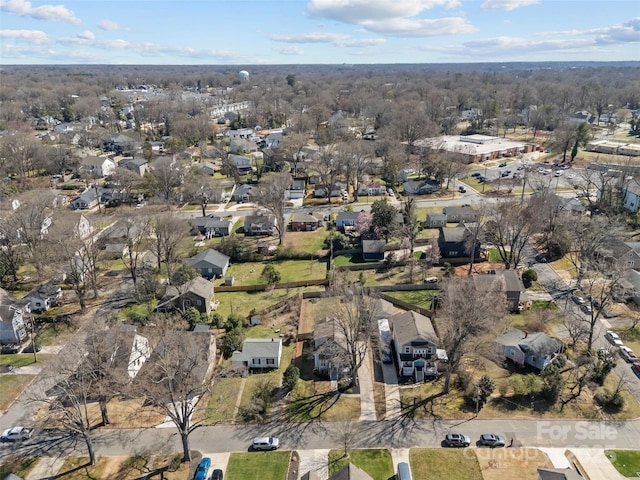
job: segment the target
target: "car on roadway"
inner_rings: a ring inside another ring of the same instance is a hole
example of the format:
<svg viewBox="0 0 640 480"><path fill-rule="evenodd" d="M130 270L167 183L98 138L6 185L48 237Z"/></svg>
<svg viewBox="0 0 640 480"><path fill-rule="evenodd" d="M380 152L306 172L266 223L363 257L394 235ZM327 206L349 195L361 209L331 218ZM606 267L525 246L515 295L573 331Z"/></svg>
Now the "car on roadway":
<svg viewBox="0 0 640 480"><path fill-rule="evenodd" d="M617 333L614 332L609 330L605 332L604 338L610 343L615 346L619 347L623 345L623 341L622 340Z"/></svg>
<svg viewBox="0 0 640 480"><path fill-rule="evenodd" d="M208 473L211 463L211 459L208 457L203 457L197 467L194 475L193 480L207 480Z"/></svg>
<svg viewBox="0 0 640 480"><path fill-rule="evenodd" d="M480 446L487 446L492 448L497 447L504 447L506 444L505 438L503 436L495 434L481 434L479 442Z"/></svg>
<svg viewBox="0 0 640 480"><path fill-rule="evenodd" d="M22 426L16 426L11 428L10 428L3 431L0 437L0 441L5 442L13 442L27 440L31 438L31 430Z"/></svg>
<svg viewBox="0 0 640 480"><path fill-rule="evenodd" d="M583 305L587 302L585 300L582 296L575 294L573 294L572 297L571 297L574 302L579 305Z"/></svg>
<svg viewBox="0 0 640 480"><path fill-rule="evenodd" d="M507 166L507 162L501 162L499 165L500 168L505 167Z"/></svg>
<svg viewBox="0 0 640 480"><path fill-rule="evenodd" d="M257 451L276 450L279 446L279 439L274 437L255 437L252 444L252 450Z"/></svg>
<svg viewBox="0 0 640 480"><path fill-rule="evenodd" d="M472 174L471 172L471 177L473 177L477 178L481 176L481 173L479 172L473 172Z"/></svg>
<svg viewBox="0 0 640 480"><path fill-rule="evenodd" d="M637 375L640 376L640 362L634 362L631 366L632 371Z"/></svg>
<svg viewBox="0 0 640 480"><path fill-rule="evenodd" d="M558 170L554 172L554 176L557 177L558 177L562 176L563 172L563 170Z"/></svg>
<svg viewBox="0 0 640 480"><path fill-rule="evenodd" d="M450 434L446 434L444 441L445 445L449 447L469 447L471 443L470 438L465 435L457 433Z"/></svg>
<svg viewBox="0 0 640 480"><path fill-rule="evenodd" d="M466 193L466 188L463 186L459 186L458 189L459 192L462 193Z"/></svg>
<svg viewBox="0 0 640 480"><path fill-rule="evenodd" d="M591 314L593 310L591 305L586 303L582 304L581 303L580 307L584 313Z"/></svg>
<svg viewBox="0 0 640 480"><path fill-rule="evenodd" d="M35 345L29 345L25 347L22 351L22 353L34 353L34 349L36 353L41 351L41 346L37 344L33 344Z"/></svg>
<svg viewBox="0 0 640 480"><path fill-rule="evenodd" d="M7 345L2 345L0 353L3 354L15 354L19 352L20 348L20 346L13 344L5 344Z"/></svg>
<svg viewBox="0 0 640 480"><path fill-rule="evenodd" d="M634 362L639 361L638 357L635 354L632 350L632 349L624 345L620 345L619 350L620 356L628 362L633 364Z"/></svg>

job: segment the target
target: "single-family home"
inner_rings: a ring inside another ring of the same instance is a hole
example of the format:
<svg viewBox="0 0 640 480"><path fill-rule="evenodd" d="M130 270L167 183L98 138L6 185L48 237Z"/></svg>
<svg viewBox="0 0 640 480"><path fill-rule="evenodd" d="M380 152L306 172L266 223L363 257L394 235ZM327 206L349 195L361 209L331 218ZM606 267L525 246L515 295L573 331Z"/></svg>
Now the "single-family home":
<svg viewBox="0 0 640 480"><path fill-rule="evenodd" d="M305 197L306 189L306 178L294 178L289 186L285 192L285 198L290 199L300 199Z"/></svg>
<svg viewBox="0 0 640 480"><path fill-rule="evenodd" d="M470 206L467 205L463 206L448 206L443 208L443 214L446 215L447 221L449 223L468 222L474 222L478 221L478 211Z"/></svg>
<svg viewBox="0 0 640 480"><path fill-rule="evenodd" d="M438 244L442 259L470 258L473 251L475 259L480 259L480 241L476 240L473 246L472 234L466 226L457 226L455 227L441 227L439 231Z"/></svg>
<svg viewBox="0 0 640 480"><path fill-rule="evenodd" d="M640 270L640 242L626 242L620 239L613 237L607 237L598 248L596 252L598 257L613 265L616 265L622 268L630 268L636 270Z"/></svg>
<svg viewBox="0 0 640 480"><path fill-rule="evenodd" d="M433 228L446 227L447 221L447 216L443 213L439 214L435 213L429 213L426 217L425 226L428 228Z"/></svg>
<svg viewBox="0 0 640 480"><path fill-rule="evenodd" d="M565 347L562 341L555 337L549 336L542 332L525 332L521 330L513 328L504 333L494 340L494 348L496 353L522 367L526 365L542 370L551 362L556 355L563 352Z"/></svg>
<svg viewBox="0 0 640 480"><path fill-rule="evenodd" d="M357 223L360 212L340 212L336 219L336 229L344 231L346 227L355 227Z"/></svg>
<svg viewBox="0 0 640 480"><path fill-rule="evenodd" d="M537 468L538 480L584 480L584 477L576 471L568 467L566 468Z"/></svg>
<svg viewBox="0 0 640 480"><path fill-rule="evenodd" d="M136 326L125 324L120 324L110 328L105 332L100 334L100 338L105 342L108 349L104 350L111 352L110 362L110 366L114 371L114 373L121 373L121 380L126 378L126 382L132 381L137 375L142 368L144 364L149 358L152 352L148 338L138 332ZM102 340L88 338L89 343Z"/></svg>
<svg viewBox="0 0 640 480"><path fill-rule="evenodd" d="M239 155L230 154L228 158L231 165L242 175L251 173L253 170L251 163L251 158Z"/></svg>
<svg viewBox="0 0 640 480"><path fill-rule="evenodd" d="M73 228L73 232L76 237L80 239L87 239L93 232L93 227L88 219L84 214L80 214L78 219Z"/></svg>
<svg viewBox="0 0 640 480"><path fill-rule="evenodd" d="M421 382L428 378L436 377L438 371L437 367L438 357L437 352L439 341L431 321L428 317L411 310L391 316L390 320L394 345L397 358L398 372L399 376L412 378L417 382Z"/></svg>
<svg viewBox="0 0 640 480"><path fill-rule="evenodd" d="M377 196L386 195L387 191L385 186L378 182L369 182L358 187L358 195L363 196Z"/></svg>
<svg viewBox="0 0 640 480"><path fill-rule="evenodd" d="M148 170L148 161L143 158L132 158L130 159L125 159L120 161L118 165L120 167L126 168L126 169L135 173L142 177L143 177Z"/></svg>
<svg viewBox="0 0 640 480"><path fill-rule="evenodd" d="M403 184L403 189L405 194L416 195L431 194L439 190L440 190L440 185L435 182L427 180L423 180L419 181L405 181Z"/></svg>
<svg viewBox="0 0 640 480"><path fill-rule="evenodd" d="M27 328L27 321L23 316L29 312L29 302L19 301L5 290L0 288L0 343L5 344L21 343L28 335Z"/></svg>
<svg viewBox="0 0 640 480"><path fill-rule="evenodd" d="M141 147L141 143L123 134L111 134L107 139L103 141L102 148L105 151L113 152L117 155L123 155L132 156Z"/></svg>
<svg viewBox="0 0 640 480"><path fill-rule="evenodd" d="M291 217L291 227L292 231L315 231L321 226L322 220L317 218L311 214L303 213L293 213Z"/></svg>
<svg viewBox="0 0 640 480"><path fill-rule="evenodd" d="M210 281L202 277L197 277L182 285L178 286L171 285L167 287L165 294L156 308L157 311L166 312L176 310L185 310L192 307L196 308L199 312L209 314L213 310L214 290L214 284Z"/></svg>
<svg viewBox="0 0 640 480"><path fill-rule="evenodd" d="M523 283L518 274L515 270L511 270L499 269L487 274L480 274L471 276L477 288L489 292L494 291L497 289L504 292L506 299L508 309L513 312L517 312L519 308L521 295L525 290Z"/></svg>
<svg viewBox="0 0 640 480"><path fill-rule="evenodd" d="M348 347L344 329L340 326L336 318L326 318L325 320L316 324L313 333L313 344L314 372L322 376L334 381L345 375L350 375L350 362L348 352Z"/></svg>
<svg viewBox="0 0 640 480"><path fill-rule="evenodd" d="M81 159L79 168L82 173L89 178L100 178L105 177L114 173L116 167L115 163L110 157L88 156Z"/></svg>
<svg viewBox="0 0 640 480"><path fill-rule="evenodd" d="M258 152L259 148L258 144L254 141L250 139L241 138L238 138L230 140L230 152L234 154L249 153Z"/></svg>
<svg viewBox="0 0 640 480"><path fill-rule="evenodd" d="M258 214L245 217L244 226L244 231L245 235L255 236L256 235L273 235L275 231L275 216L271 214Z"/></svg>
<svg viewBox="0 0 640 480"><path fill-rule="evenodd" d="M211 162L203 162L201 163L196 165L197 168L200 168L200 170L203 174L211 176L215 175L215 174L220 168L213 163Z"/></svg>
<svg viewBox="0 0 640 480"><path fill-rule="evenodd" d="M373 478L363 470L353 464L349 462L331 476L330 476L328 480L373 480Z"/></svg>
<svg viewBox="0 0 640 480"><path fill-rule="evenodd" d="M34 312L43 312L49 310L51 307L60 305L62 300L63 294L61 288L53 284L50 283L41 285L32 290L23 297L23 300L29 301L30 310Z"/></svg>
<svg viewBox="0 0 640 480"><path fill-rule="evenodd" d="M238 203L246 203L250 201L251 197L251 191L254 185L246 184L242 184L235 189L233 193L233 200Z"/></svg>
<svg viewBox="0 0 640 480"><path fill-rule="evenodd" d="M636 179L632 179L628 184L625 189L623 193L623 204L625 209L633 213L637 212L640 205L640 183Z"/></svg>
<svg viewBox="0 0 640 480"><path fill-rule="evenodd" d="M382 239L362 239L362 254L364 262L373 261L380 261L384 260L385 254L386 240Z"/></svg>
<svg viewBox="0 0 640 480"><path fill-rule="evenodd" d="M208 279L224 276L230 264L230 257L215 250L209 248L188 259L187 262L202 276Z"/></svg>
<svg viewBox="0 0 640 480"><path fill-rule="evenodd" d="M70 203L70 207L75 210L84 210L93 208L98 205L100 198L100 191L93 188L87 188L83 193L72 199Z"/></svg>
<svg viewBox="0 0 640 480"><path fill-rule="evenodd" d="M234 223L230 220L225 220L220 217L213 215L207 215L194 218L190 222L192 229L192 233L197 233L208 238L226 236L230 234Z"/></svg>
<svg viewBox="0 0 640 480"><path fill-rule="evenodd" d="M235 351L232 355L232 365L237 368L256 369L262 370L279 368L282 354L282 338L272 338L268 339L260 338L248 338L243 342L242 351Z"/></svg>
<svg viewBox="0 0 640 480"><path fill-rule="evenodd" d="M316 184L315 186L313 194L315 198L327 198L327 191L329 191L329 195L331 198L340 197L346 185L341 182L336 182L331 186Z"/></svg>

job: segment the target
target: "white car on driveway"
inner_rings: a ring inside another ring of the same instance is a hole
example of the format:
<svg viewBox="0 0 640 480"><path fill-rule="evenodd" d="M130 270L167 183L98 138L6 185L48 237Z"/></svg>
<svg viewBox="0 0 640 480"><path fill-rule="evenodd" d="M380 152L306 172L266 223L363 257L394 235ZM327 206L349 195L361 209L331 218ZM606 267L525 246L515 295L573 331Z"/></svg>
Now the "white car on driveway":
<svg viewBox="0 0 640 480"><path fill-rule="evenodd" d="M9 429L3 431L0 440L3 442L13 442L26 440L31 437L31 430L21 426L16 426Z"/></svg>
<svg viewBox="0 0 640 480"><path fill-rule="evenodd" d="M623 342L621 338L620 338L618 334L612 331L607 331L604 336L607 341L613 345L618 347L623 346Z"/></svg>

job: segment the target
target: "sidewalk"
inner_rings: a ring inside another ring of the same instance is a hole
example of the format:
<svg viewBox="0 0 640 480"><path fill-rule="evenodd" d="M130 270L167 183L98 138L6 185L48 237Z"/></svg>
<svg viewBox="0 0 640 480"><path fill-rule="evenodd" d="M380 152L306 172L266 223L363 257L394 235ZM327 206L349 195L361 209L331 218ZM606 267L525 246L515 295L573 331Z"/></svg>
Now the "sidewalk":
<svg viewBox="0 0 640 480"><path fill-rule="evenodd" d="M370 356L368 354L358 370L358 377L360 392L361 410L360 421L376 421L376 416L373 386Z"/></svg>
<svg viewBox="0 0 640 480"><path fill-rule="evenodd" d="M50 477L54 477L58 472L64 463L66 458L41 457L32 471L28 475L25 480L37 480L46 479Z"/></svg>

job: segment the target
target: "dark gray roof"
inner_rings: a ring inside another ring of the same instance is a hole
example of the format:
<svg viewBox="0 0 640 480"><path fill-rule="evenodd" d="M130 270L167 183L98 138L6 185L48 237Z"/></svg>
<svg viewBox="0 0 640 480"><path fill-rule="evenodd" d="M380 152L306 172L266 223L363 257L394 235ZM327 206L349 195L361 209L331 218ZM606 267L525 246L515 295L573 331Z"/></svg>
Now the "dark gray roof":
<svg viewBox="0 0 640 480"><path fill-rule="evenodd" d="M212 265L220 267L224 267L230 261L230 257L224 254L212 249L207 249L192 257L189 259L189 263L193 265L203 261Z"/></svg>
<svg viewBox="0 0 640 480"><path fill-rule="evenodd" d="M253 357L260 357L264 358L273 357L277 357L282 340L279 338L262 339L250 338L244 341L242 349L243 355Z"/></svg>
<svg viewBox="0 0 640 480"><path fill-rule="evenodd" d="M328 479L331 480L372 480L374 479L365 472L356 466L351 463L348 463Z"/></svg>
<svg viewBox="0 0 640 480"><path fill-rule="evenodd" d="M496 343L506 346L517 346L523 351L531 351L543 357L550 355L561 350L563 346L563 342L557 338L549 336L542 332L531 332L533 333L524 332L518 329L511 329L504 333L495 340Z"/></svg>
<svg viewBox="0 0 640 480"><path fill-rule="evenodd" d="M539 480L585 480L576 471L569 468L562 469L550 468L538 468L537 471L539 476Z"/></svg>
<svg viewBox="0 0 640 480"><path fill-rule="evenodd" d="M340 212L337 217L336 221L345 220L350 220L357 221L360 212Z"/></svg>
<svg viewBox="0 0 640 480"><path fill-rule="evenodd" d="M362 247L363 253L384 253L386 246L386 241L383 239L379 240L362 240Z"/></svg>
<svg viewBox="0 0 640 480"><path fill-rule="evenodd" d="M504 285L504 291L509 292L513 292L517 291L522 292L525 290L522 282L516 271L512 270L496 270L494 274L483 274L475 275L472 277L475 284L479 289L489 290L494 289L498 286L502 289L502 285ZM495 282L501 282L498 284Z"/></svg>
<svg viewBox="0 0 640 480"><path fill-rule="evenodd" d="M445 242L457 243L464 242L470 233L466 227L461 227L441 227L443 238Z"/></svg>
<svg viewBox="0 0 640 480"><path fill-rule="evenodd" d="M340 328L335 317L316 324L314 328L313 338L316 344L322 344L328 341L332 341L341 347L346 350L347 345L344 330Z"/></svg>
<svg viewBox="0 0 640 480"><path fill-rule="evenodd" d="M203 298L208 299L213 295L214 290L214 286L212 282L202 277L196 277L188 282L186 290L182 285L179 290L176 286L168 286L165 294L165 298L173 299L179 297L181 293L186 293L191 292Z"/></svg>
<svg viewBox="0 0 640 480"><path fill-rule="evenodd" d="M406 312L394 315L390 318L393 329L398 340L402 344L406 344L418 339L428 340L437 345L438 339L430 318L411 310Z"/></svg>

